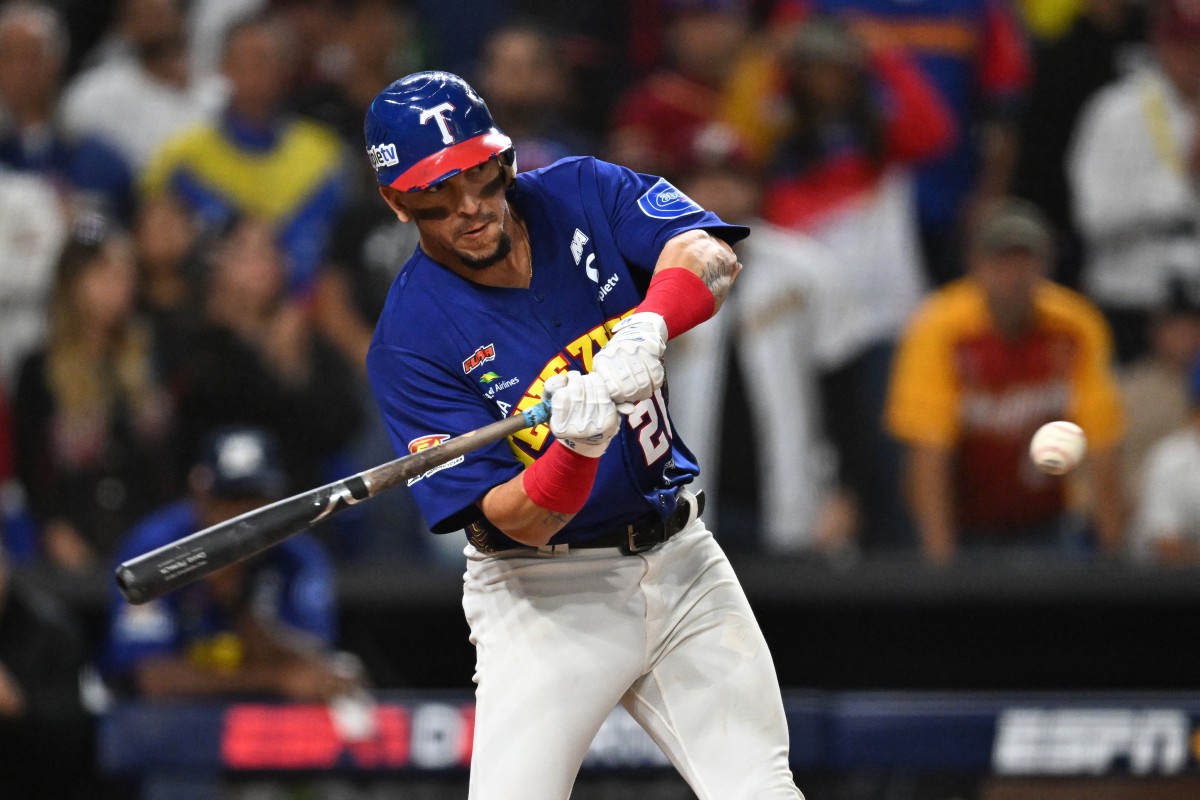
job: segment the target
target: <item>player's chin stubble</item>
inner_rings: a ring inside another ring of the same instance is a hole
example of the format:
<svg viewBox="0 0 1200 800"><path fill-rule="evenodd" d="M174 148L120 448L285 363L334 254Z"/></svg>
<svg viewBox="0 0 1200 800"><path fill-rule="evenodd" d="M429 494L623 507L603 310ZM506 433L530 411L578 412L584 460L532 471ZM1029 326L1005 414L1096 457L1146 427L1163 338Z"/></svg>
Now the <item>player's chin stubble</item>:
<svg viewBox="0 0 1200 800"><path fill-rule="evenodd" d="M512 250L512 241L507 231L501 230L496 248L490 255L479 257L474 257L459 251L458 256L465 266L473 270L483 270L494 265L507 257Z"/></svg>

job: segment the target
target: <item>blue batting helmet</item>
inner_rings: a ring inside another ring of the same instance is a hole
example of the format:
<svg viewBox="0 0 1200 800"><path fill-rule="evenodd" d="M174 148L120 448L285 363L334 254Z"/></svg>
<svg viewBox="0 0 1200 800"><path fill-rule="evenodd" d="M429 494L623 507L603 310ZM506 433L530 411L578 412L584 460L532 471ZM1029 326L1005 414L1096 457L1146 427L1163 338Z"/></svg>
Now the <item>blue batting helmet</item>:
<svg viewBox="0 0 1200 800"><path fill-rule="evenodd" d="M379 183L406 192L426 189L497 156L510 177L515 170L515 156L511 139L497 128L484 101L461 77L447 72L426 71L412 74L394 82L377 95L366 112L365 131L367 151Z"/></svg>

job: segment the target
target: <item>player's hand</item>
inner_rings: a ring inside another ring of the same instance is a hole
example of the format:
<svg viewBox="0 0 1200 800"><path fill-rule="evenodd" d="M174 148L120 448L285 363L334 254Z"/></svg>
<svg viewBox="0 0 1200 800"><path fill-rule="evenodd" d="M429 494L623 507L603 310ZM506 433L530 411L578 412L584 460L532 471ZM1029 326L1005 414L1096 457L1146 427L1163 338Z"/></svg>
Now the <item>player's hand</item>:
<svg viewBox="0 0 1200 800"><path fill-rule="evenodd" d="M639 312L631 315L618 323L610 340L594 357L591 373L602 377L613 402L619 405L629 404L648 398L662 385L665 374L662 361L667 337L667 326L659 313ZM622 413L629 413L623 407Z"/></svg>
<svg viewBox="0 0 1200 800"><path fill-rule="evenodd" d="M335 666L319 656L312 656L305 658L298 658L281 663L277 669L279 691L285 697L291 700L303 702L328 701L339 695L361 688L361 682L340 672Z"/></svg>
<svg viewBox="0 0 1200 800"><path fill-rule="evenodd" d="M619 428L620 418L603 378L595 373L583 375L576 371L553 376L545 381L542 398L551 405L550 428L555 437L567 447L583 455L594 458L600 457Z"/></svg>

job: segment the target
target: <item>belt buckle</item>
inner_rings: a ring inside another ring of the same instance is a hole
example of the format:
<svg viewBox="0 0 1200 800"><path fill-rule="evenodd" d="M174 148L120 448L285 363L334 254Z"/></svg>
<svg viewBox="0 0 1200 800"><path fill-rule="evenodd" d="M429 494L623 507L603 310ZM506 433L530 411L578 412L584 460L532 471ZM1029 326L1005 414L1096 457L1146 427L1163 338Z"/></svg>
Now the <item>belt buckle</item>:
<svg viewBox="0 0 1200 800"><path fill-rule="evenodd" d="M658 542L654 542L644 545L637 544L637 532L635 523L629 523L626 527L626 540L619 548L624 555L633 555L650 549L655 546Z"/></svg>

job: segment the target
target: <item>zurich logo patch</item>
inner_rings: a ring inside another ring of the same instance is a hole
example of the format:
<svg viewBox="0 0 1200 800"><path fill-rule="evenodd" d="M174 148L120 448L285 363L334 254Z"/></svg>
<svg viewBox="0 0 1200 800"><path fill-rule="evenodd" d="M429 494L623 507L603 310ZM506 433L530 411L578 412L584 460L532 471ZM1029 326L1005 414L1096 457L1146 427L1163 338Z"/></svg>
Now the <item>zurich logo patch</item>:
<svg viewBox="0 0 1200 800"><path fill-rule="evenodd" d="M703 210L694 201L666 180L661 178L638 200L638 205L647 216L657 219L672 219Z"/></svg>

